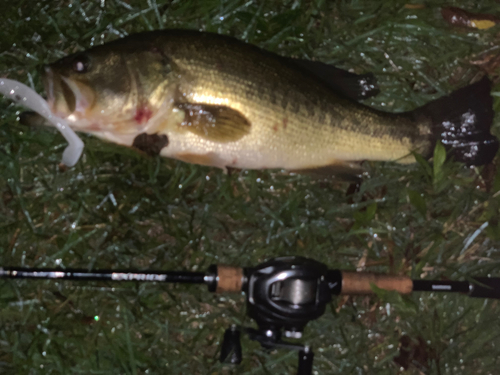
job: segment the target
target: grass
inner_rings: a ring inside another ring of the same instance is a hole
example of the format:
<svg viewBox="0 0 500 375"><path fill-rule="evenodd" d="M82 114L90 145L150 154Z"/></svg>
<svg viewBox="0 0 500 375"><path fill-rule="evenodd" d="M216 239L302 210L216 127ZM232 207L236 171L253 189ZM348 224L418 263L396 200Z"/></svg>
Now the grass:
<svg viewBox="0 0 500 375"><path fill-rule="evenodd" d="M244 171L228 176L214 169L143 156L133 151L85 136L84 158L71 170L58 166L66 142L52 130L23 127L15 120L21 109L2 99L0 108L0 265L203 270L214 262L250 266L279 255L304 255L326 263L331 267L405 274L415 277L462 279L471 275L500 275L500 176L496 163L485 169L469 169L452 162L404 166L376 163L367 166L371 177L365 179L359 192L348 198L345 183L322 182L274 171ZM285 55L314 58L360 72L375 72L383 92L367 104L391 111L409 110L460 87L480 73L480 68L469 63L485 51L498 54L499 26L483 31L451 27L438 13L443 4L499 15L497 1L434 1L416 9L405 8L406 1L283 1L157 0L47 1L15 1L3 7L0 22L0 75L26 82L41 91L39 72L42 65L74 51L138 31L170 27L190 28L229 34ZM296 355L285 351L268 352L244 338L245 361L237 368L222 366L216 361L223 330L232 323L252 325L245 315L243 295L215 296L199 286L120 284L63 282L4 281L0 283L0 374L290 374L296 367ZM500 365L499 302L473 299L458 295L417 294L404 298L390 293L376 296L333 300L324 316L307 327L304 340L316 349L315 368L316 374L496 374ZM400 341L410 348L405 359L396 360ZM494 87L496 110L499 106L500 87ZM410 367L401 371L401 363Z"/></svg>

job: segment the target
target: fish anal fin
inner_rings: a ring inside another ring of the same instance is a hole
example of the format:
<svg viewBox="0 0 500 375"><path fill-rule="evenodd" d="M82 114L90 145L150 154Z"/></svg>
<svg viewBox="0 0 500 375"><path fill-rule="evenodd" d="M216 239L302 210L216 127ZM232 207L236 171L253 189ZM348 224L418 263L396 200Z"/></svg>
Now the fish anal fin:
<svg viewBox="0 0 500 375"><path fill-rule="evenodd" d="M351 182L355 182L357 183L361 182L364 171L360 164L356 162L342 161L334 161L328 165L290 170L289 171L293 173L308 175L315 178L325 179L328 178L335 178Z"/></svg>
<svg viewBox="0 0 500 375"><path fill-rule="evenodd" d="M246 135L250 132L251 125L247 118L237 111L226 106L203 104L182 103L177 105L177 108L185 112L184 120L181 122L180 127L201 137L211 141L224 143L237 141Z"/></svg>

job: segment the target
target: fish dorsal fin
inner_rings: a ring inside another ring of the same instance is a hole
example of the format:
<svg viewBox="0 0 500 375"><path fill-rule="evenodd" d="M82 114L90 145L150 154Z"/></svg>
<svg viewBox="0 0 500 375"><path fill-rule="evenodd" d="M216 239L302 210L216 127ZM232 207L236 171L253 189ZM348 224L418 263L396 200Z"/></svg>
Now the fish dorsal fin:
<svg viewBox="0 0 500 375"><path fill-rule="evenodd" d="M334 91L349 98L357 101L369 98L377 95L380 91L376 78L372 73L363 74L359 75L321 62L301 59L287 58L285 59L318 78L330 87Z"/></svg>
<svg viewBox="0 0 500 375"><path fill-rule="evenodd" d="M177 105L177 108L185 113L184 119L181 123L180 127L210 141L226 143L237 141L250 132L251 124L240 112L225 106L202 104L181 103Z"/></svg>

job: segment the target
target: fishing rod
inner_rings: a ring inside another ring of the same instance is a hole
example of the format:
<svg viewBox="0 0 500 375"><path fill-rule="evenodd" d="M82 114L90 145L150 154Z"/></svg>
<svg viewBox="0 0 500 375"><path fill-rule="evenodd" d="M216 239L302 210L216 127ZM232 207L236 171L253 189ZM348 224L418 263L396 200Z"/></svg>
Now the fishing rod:
<svg viewBox="0 0 500 375"><path fill-rule="evenodd" d="M93 281L124 281L205 284L210 292L219 293L244 292L246 296L247 313L257 324L257 329L233 325L225 331L220 353L220 361L224 363L239 364L242 360L241 333L247 334L251 340L257 341L266 349L285 349L298 351L298 375L312 375L314 353L311 347L297 342L285 341L282 336L288 339L300 339L307 323L323 315L333 296L340 295L364 295L373 293L373 286L382 289L407 294L414 292L459 292L471 297L500 299L500 278L479 277L464 281L413 280L410 277L329 269L325 264L303 257L279 257L263 263L255 267L238 267L223 265L213 265L205 272L115 270L92 271L73 269L50 269L5 267L0 269L0 278L23 279L47 279Z"/></svg>

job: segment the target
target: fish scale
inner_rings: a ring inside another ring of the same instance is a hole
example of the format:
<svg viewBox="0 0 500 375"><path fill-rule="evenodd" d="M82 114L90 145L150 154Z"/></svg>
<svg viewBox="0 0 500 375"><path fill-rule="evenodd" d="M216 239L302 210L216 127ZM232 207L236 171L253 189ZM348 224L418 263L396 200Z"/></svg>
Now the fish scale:
<svg viewBox="0 0 500 375"><path fill-rule="evenodd" d="M133 35L69 56L49 65L46 81L49 101L61 115L65 114L77 130L86 131L108 140L130 146L161 138L160 154L188 162L225 168L229 167L255 169L274 168L300 170L342 165L346 163L367 160L414 162L413 150L429 157L438 138L457 158L470 164L483 164L492 159L498 147L498 140L489 133L493 115L489 81L484 79L412 112L396 114L379 111L359 103L343 88L335 87L335 80L324 75L330 71L327 65L282 57L226 36L187 30L163 30ZM75 66L86 67L75 72ZM67 103L76 103L76 110ZM133 142L141 134L140 142Z"/></svg>
<svg viewBox="0 0 500 375"><path fill-rule="evenodd" d="M164 53L171 53L176 63L196 78L194 83L189 82L181 88L183 92L196 94L191 100L197 103L217 104L222 103L242 113L252 123L252 133L233 145L233 155L247 150L248 155L268 153L265 165L251 167L274 167L297 169L328 165L340 160L395 160L406 156L418 146L412 139L416 138L417 127L402 116L393 116L390 122L376 112L339 97L326 88L319 82L298 71L278 65L262 51L244 44L237 44L238 50L225 44L217 49L206 48L214 43L209 41L205 43L194 40L182 43L173 42L178 48ZM222 64L224 71L217 71L217 60L231 49L230 63ZM214 146L203 143L197 147L197 152L206 153L212 151ZM193 60L191 47L183 49L182 45L195 45L200 58ZM247 60L258 61L258 64L241 64ZM286 130L282 127L283 119L287 119ZM217 153L223 153L224 149L218 148ZM165 156L172 156L169 152L165 150ZM274 80L272 86L266 82ZM243 163L239 167L249 167ZM185 149L192 147L191 142Z"/></svg>

